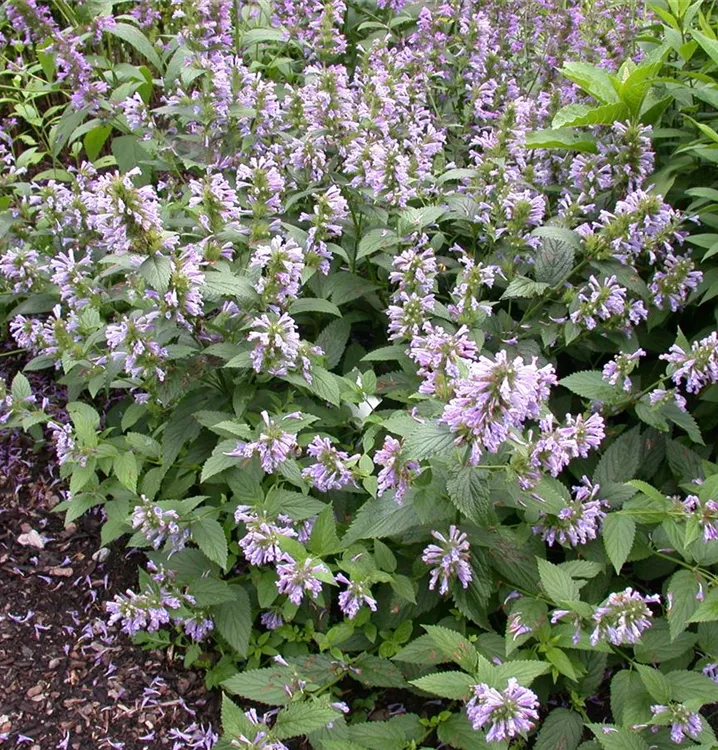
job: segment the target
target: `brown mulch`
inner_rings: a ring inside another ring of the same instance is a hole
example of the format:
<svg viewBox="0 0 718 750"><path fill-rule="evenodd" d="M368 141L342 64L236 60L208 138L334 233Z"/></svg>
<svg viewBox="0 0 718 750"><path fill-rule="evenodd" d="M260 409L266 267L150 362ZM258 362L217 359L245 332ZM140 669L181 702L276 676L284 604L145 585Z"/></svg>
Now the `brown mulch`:
<svg viewBox="0 0 718 750"><path fill-rule="evenodd" d="M51 496L24 504L22 494L0 496L0 746L36 750L102 750L109 747L117 750L211 748L211 730L219 731L217 697L205 690L202 673L183 669L181 662L171 662L167 652L141 650L115 629L107 630L104 604L117 593L136 585L137 559L127 559L121 547L113 548L104 563L92 559L99 548L99 518L88 515L65 530L61 515L49 510L58 498ZM34 531L42 536L45 549L19 544L18 536Z"/></svg>

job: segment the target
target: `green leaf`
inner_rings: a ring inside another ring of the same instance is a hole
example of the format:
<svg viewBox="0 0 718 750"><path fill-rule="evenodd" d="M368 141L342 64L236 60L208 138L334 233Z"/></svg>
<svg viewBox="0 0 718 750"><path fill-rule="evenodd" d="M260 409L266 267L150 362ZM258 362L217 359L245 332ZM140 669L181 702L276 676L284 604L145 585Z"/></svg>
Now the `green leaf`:
<svg viewBox="0 0 718 750"><path fill-rule="evenodd" d="M511 677L517 679L520 684L527 686L531 684L535 679L549 671L550 667L549 663L533 660L528 660L519 659L505 662L499 665L495 668L496 682L502 689Z"/></svg>
<svg viewBox="0 0 718 750"><path fill-rule="evenodd" d="M568 129L544 129L527 133L525 142L526 148L558 149L586 153L597 153L597 147L595 138L589 134Z"/></svg>
<svg viewBox="0 0 718 750"><path fill-rule="evenodd" d="M658 670L642 665L637 664L636 668L644 686L653 699L659 703L666 704L671 701L672 695L671 682L666 676Z"/></svg>
<svg viewBox="0 0 718 750"><path fill-rule="evenodd" d="M117 162L117 166L123 174L133 169L150 158L148 153L137 136L133 135L128 135L113 138L111 145L111 151Z"/></svg>
<svg viewBox="0 0 718 750"><path fill-rule="evenodd" d="M696 610L689 619L688 622L707 622L718 621L718 588L712 588L707 594L702 602L701 601Z"/></svg>
<svg viewBox="0 0 718 750"><path fill-rule="evenodd" d="M442 723L438 726L437 733L440 742L453 748L458 748L458 750L493 750L498 747L497 743L489 743L482 737L482 733L474 730L465 713L463 712L459 714L453 714L447 721Z"/></svg>
<svg viewBox="0 0 718 750"><path fill-rule="evenodd" d="M637 426L617 438L604 453L593 476L593 481L601 485L607 485L613 482L624 482L633 479L639 468L641 455L641 442L640 427Z"/></svg>
<svg viewBox="0 0 718 750"><path fill-rule="evenodd" d="M252 28L245 32L241 38L241 46L247 47L268 42L285 42L285 34L281 29L267 28Z"/></svg>
<svg viewBox="0 0 718 750"><path fill-rule="evenodd" d="M391 230L384 228L377 228L369 231L362 237L359 243L356 257L356 261L374 254L380 250L395 246L399 240L396 233Z"/></svg>
<svg viewBox="0 0 718 750"><path fill-rule="evenodd" d="M718 686L707 676L697 672L684 670L671 671L666 677L671 687L673 699L679 702L694 701L702 705L718 703Z"/></svg>
<svg viewBox="0 0 718 750"><path fill-rule="evenodd" d="M400 670L388 659L381 658L368 653L362 653L354 663L359 673L350 672L349 675L361 683L370 687L407 688L406 682Z"/></svg>
<svg viewBox="0 0 718 750"><path fill-rule="evenodd" d="M415 586L407 576L396 574L394 574L390 583L392 590L399 596L415 605L416 603L416 593Z"/></svg>
<svg viewBox="0 0 718 750"><path fill-rule="evenodd" d="M235 598L211 608L211 612L219 632L229 644L242 658L246 658L252 623L251 610L249 598L243 588L235 585L231 587ZM252 700L268 703L275 703L275 700L265 700L259 693L247 695L240 690L227 687L230 692L234 692ZM276 701L276 705L283 704L286 700ZM273 669L259 671L274 673ZM288 698L282 687L281 688L284 698ZM274 698L274 693L268 691L270 696Z"/></svg>
<svg viewBox="0 0 718 750"><path fill-rule="evenodd" d="M573 601L578 600L580 596L578 587L569 574L556 565L538 557L537 561L540 579L543 587L548 596L557 604L566 601Z"/></svg>
<svg viewBox="0 0 718 750"><path fill-rule="evenodd" d="M203 296L209 299L218 299L224 297L233 297L245 307L253 307L259 300L258 294L249 279L223 271L210 270L205 273L205 283L201 288Z"/></svg>
<svg viewBox="0 0 718 750"><path fill-rule="evenodd" d="M287 667L278 666L269 668L250 670L233 676L222 682L222 687L232 694L235 694L252 701L272 705L286 705L291 700L284 687L293 681L294 670Z"/></svg>
<svg viewBox="0 0 718 750"><path fill-rule="evenodd" d="M324 368L317 366L313 366L311 371L312 379L312 384L308 383L301 375L290 373L283 377L286 381L309 390L315 394L321 399L335 406L339 406L341 402L341 392L339 384L341 380Z"/></svg>
<svg viewBox="0 0 718 750"><path fill-rule="evenodd" d="M603 380L601 371L595 370L588 370L574 373L560 380L559 384L574 393L584 398L601 401L614 401L621 397L622 393L616 387L609 384Z"/></svg>
<svg viewBox="0 0 718 750"><path fill-rule="evenodd" d="M224 440L217 444L212 453L203 466L200 481L204 482L212 477L228 468L236 466L241 459L235 457L224 455L234 450L237 445L237 439Z"/></svg>
<svg viewBox="0 0 718 750"><path fill-rule="evenodd" d="M454 447L455 435L449 430L448 426L434 422L426 422L418 426L407 438L402 452L404 460L420 460L450 452Z"/></svg>
<svg viewBox="0 0 718 750"><path fill-rule="evenodd" d="M221 716L222 728L224 733L230 735L233 739L237 738L241 735L247 735L252 734L256 726L248 719L243 710L236 705L226 694L222 694Z"/></svg>
<svg viewBox="0 0 718 750"><path fill-rule="evenodd" d="M333 506L330 505L325 507L318 516L311 533L308 545L309 551L318 556L324 556L335 552L341 547L337 534Z"/></svg>
<svg viewBox="0 0 718 750"><path fill-rule="evenodd" d="M549 284L545 283L540 283L529 278L520 276L513 279L502 295L501 299L528 298L538 296L549 288Z"/></svg>
<svg viewBox="0 0 718 750"><path fill-rule="evenodd" d="M576 750L581 741L583 733L583 718L578 714L565 708L556 708L547 716L542 725L534 745L534 750Z"/></svg>
<svg viewBox="0 0 718 750"><path fill-rule="evenodd" d="M161 72L163 67L162 62L157 52L142 31L129 24L120 22L107 29L107 32L132 46L138 52L151 62L157 70Z"/></svg>
<svg viewBox="0 0 718 750"><path fill-rule="evenodd" d="M309 312L324 313L333 315L341 318L342 314L337 306L327 300L319 298L298 298L289 306L289 314L294 315Z"/></svg>
<svg viewBox="0 0 718 750"><path fill-rule="evenodd" d="M607 73L604 69L586 63L576 62L565 62L560 72L567 78L575 83L587 93L603 104L619 103L619 96L613 82L615 78Z"/></svg>
<svg viewBox="0 0 718 750"><path fill-rule="evenodd" d="M321 332L315 342L324 352L327 369L331 371L339 364L346 347L351 331L351 325L346 319L331 321Z"/></svg>
<svg viewBox="0 0 718 750"><path fill-rule="evenodd" d="M621 728L608 725L588 724L588 728L593 732L598 742L603 750L649 750L649 746L636 732ZM604 731L608 727L608 732Z"/></svg>
<svg viewBox="0 0 718 750"><path fill-rule="evenodd" d="M432 642L447 659L456 662L464 671L472 673L476 671L480 658L476 649L464 636L457 632L440 626L433 626L425 625L424 628Z"/></svg>
<svg viewBox="0 0 718 750"><path fill-rule="evenodd" d="M57 125L53 126L50 136L50 142L51 152L54 157L58 156L67 143L74 130L84 121L88 113L88 109L84 108L77 110L68 106L59 121Z"/></svg>
<svg viewBox="0 0 718 750"><path fill-rule="evenodd" d="M718 64L718 41L712 39L696 29L691 29L690 33L700 46L708 55L717 66Z"/></svg>
<svg viewBox="0 0 718 750"><path fill-rule="evenodd" d="M302 521L323 513L327 508L332 509L327 504L311 496L281 488L274 488L266 495L266 507L268 512L273 515L284 514L296 521Z"/></svg>
<svg viewBox="0 0 718 750"><path fill-rule="evenodd" d="M364 504L342 539L342 545L346 547L361 539L381 538L388 537L403 533L409 529L420 525L416 512L411 505L399 506L381 499L373 499Z"/></svg>
<svg viewBox="0 0 718 750"><path fill-rule="evenodd" d="M133 452L125 452L114 457L113 462L113 469L114 473L122 484L129 490L135 494L137 490L137 484L139 472L136 458Z"/></svg>
<svg viewBox="0 0 718 750"><path fill-rule="evenodd" d="M145 259L139 267L139 272L147 282L151 288L162 294L166 294L168 287L172 272L172 265L169 258L160 254L156 254Z"/></svg>
<svg viewBox="0 0 718 750"><path fill-rule="evenodd" d="M475 680L470 675L460 672L455 671L451 672L441 672L428 675L415 680L410 681L411 684L424 691L438 696L444 698L466 701L470 697L472 684L475 684Z"/></svg>
<svg viewBox="0 0 718 750"><path fill-rule="evenodd" d="M690 619L700 604L696 598L699 591L698 582L695 575L687 570L680 570L673 575L668 583L667 592L671 603L667 613L667 619L669 623L671 638L674 639L685 630Z"/></svg>
<svg viewBox="0 0 718 750"><path fill-rule="evenodd" d="M224 531L220 523L212 517L205 515L200 515L194 519L191 526L192 538L203 553L211 560L215 562L224 570L227 564L228 548L227 542ZM206 513L206 511L202 510L198 513Z"/></svg>
<svg viewBox="0 0 718 750"><path fill-rule="evenodd" d="M626 105L622 103L614 103L593 108L589 106L580 104L570 104L564 107L554 116L551 126L555 129L566 127L580 127L590 125L610 125L617 121L626 119L629 113Z"/></svg>
<svg viewBox="0 0 718 750"><path fill-rule="evenodd" d="M272 734L276 739L281 740L308 734L324 727L329 723L338 718L338 711L322 703L311 701L293 703L281 710L272 729Z"/></svg>
<svg viewBox="0 0 718 750"><path fill-rule="evenodd" d="M655 703L644 687L639 675L634 671L624 670L619 672L611 679L610 695L611 707L614 720L620 724L628 725L642 723L651 716L650 706Z"/></svg>
<svg viewBox="0 0 718 750"><path fill-rule="evenodd" d="M85 150L89 159L94 162L98 157L112 130L112 126L108 125L100 125L87 132L83 140L84 144Z"/></svg>
<svg viewBox="0 0 718 750"><path fill-rule="evenodd" d="M447 491L452 502L459 511L466 517L479 525L487 524L493 517L493 504L491 499L487 474L480 467L466 466L460 466L451 471L447 484Z"/></svg>
<svg viewBox="0 0 718 750"><path fill-rule="evenodd" d="M608 514L604 520L603 529L603 539L605 550L618 574L629 555L632 548L636 532L636 522L629 516L614 512Z"/></svg>
<svg viewBox="0 0 718 750"><path fill-rule="evenodd" d="M535 265L534 269L537 282L547 283L552 286L558 284L570 275L573 267L575 252L571 245L563 241L548 237L543 237L541 244L535 254Z"/></svg>
<svg viewBox="0 0 718 750"><path fill-rule="evenodd" d="M11 391L12 397L15 403L14 406L19 406L28 398L32 396L32 388L26 376L20 372L17 372L12 380Z"/></svg>
<svg viewBox="0 0 718 750"><path fill-rule="evenodd" d="M417 664L434 665L442 663L446 658L444 654L436 646L434 642L429 635L422 635L412 641L403 648L399 653L392 657L393 660L412 664Z"/></svg>

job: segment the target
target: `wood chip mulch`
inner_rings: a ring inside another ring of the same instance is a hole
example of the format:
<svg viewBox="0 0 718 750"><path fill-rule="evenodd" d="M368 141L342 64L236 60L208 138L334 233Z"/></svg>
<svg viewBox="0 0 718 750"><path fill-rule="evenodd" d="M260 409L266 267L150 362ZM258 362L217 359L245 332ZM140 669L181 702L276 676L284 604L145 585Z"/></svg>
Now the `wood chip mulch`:
<svg viewBox="0 0 718 750"><path fill-rule="evenodd" d="M65 529L60 515L49 508L58 498L23 504L23 493L0 496L0 747L34 750L140 750L197 748L207 750L212 747L219 727L217 696L205 691L202 673L183 669L180 662L171 662L167 652L141 650L115 629L107 629L104 603L129 587L136 586L137 558L127 558L120 547L113 549L104 563L92 558L99 549L99 517L87 516Z"/></svg>

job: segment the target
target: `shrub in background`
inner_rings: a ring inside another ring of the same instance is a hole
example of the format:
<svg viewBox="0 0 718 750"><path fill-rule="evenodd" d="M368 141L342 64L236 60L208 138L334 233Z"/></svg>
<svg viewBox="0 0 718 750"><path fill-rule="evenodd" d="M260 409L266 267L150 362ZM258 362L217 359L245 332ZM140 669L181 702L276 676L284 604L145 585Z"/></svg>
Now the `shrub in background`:
<svg viewBox="0 0 718 750"><path fill-rule="evenodd" d="M709 225L712 206L689 204L670 178L679 172L669 141L687 137L660 124L690 122L710 139L702 115L679 119L714 84L704 69L713 53L710 26L684 39L700 4L656 9L667 25L651 27L632 4L352 2L134 4L91 2L43 7L29 0L5 3L3 90L13 113L2 125L2 306L12 340L33 355L25 370L52 368L68 394L67 419L51 418L21 373L3 393L3 423L52 438L69 489L63 507L69 521L101 505L105 545L124 536L148 557L136 588L109 604L109 618L141 644L173 647L239 702L273 707L265 716L224 696L222 746L275 747L303 735L319 750L426 746L645 749L680 744L710 748L717 740L701 707L717 702L718 471L703 435L714 428L718 372L710 247L692 224L697 210ZM708 159L713 148L693 143L680 152ZM421 714L422 696L440 699Z"/></svg>

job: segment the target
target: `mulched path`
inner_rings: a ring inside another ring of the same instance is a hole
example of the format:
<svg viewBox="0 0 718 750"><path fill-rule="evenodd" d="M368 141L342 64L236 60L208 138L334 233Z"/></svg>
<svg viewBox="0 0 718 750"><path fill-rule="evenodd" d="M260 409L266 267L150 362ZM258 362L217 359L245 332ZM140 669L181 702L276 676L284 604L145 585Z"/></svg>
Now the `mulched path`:
<svg viewBox="0 0 718 750"><path fill-rule="evenodd" d="M61 515L49 510L60 499L50 493L21 493L0 495L0 746L33 750L103 750L110 747L117 750L210 748L212 735L219 727L217 696L205 690L201 673L182 669L181 663L170 663L167 652L145 651L132 645L124 635L105 627L104 603L116 594L136 584L136 559L127 559L121 547L113 548L104 563L92 559L99 547L99 517L87 516L65 529ZM20 544L17 537L35 532L43 538L44 549Z"/></svg>

